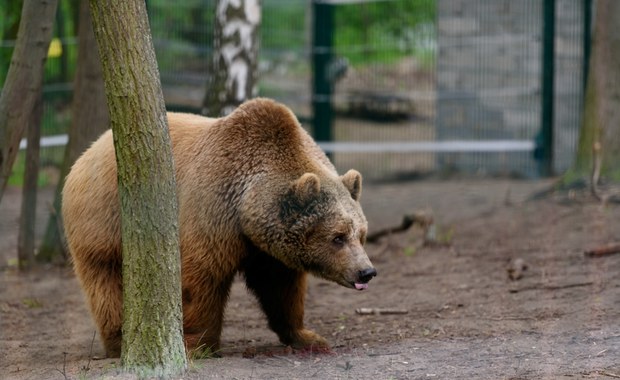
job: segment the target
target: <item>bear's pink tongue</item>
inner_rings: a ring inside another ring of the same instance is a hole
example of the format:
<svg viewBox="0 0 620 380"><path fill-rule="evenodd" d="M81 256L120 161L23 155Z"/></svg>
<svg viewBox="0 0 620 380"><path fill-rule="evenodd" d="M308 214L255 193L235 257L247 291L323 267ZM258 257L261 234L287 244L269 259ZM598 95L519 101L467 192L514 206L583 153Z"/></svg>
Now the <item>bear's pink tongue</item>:
<svg viewBox="0 0 620 380"><path fill-rule="evenodd" d="M363 290L368 288L368 284L366 283L356 283L354 284L356 289L359 290Z"/></svg>

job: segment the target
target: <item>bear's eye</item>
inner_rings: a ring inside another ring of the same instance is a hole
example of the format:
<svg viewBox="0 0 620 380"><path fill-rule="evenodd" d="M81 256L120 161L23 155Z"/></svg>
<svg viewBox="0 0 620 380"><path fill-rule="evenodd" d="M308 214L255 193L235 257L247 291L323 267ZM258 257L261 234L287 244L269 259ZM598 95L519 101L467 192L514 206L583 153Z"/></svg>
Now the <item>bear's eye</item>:
<svg viewBox="0 0 620 380"><path fill-rule="evenodd" d="M346 235L343 234L339 234L332 239L332 242L337 245L344 245L346 241Z"/></svg>

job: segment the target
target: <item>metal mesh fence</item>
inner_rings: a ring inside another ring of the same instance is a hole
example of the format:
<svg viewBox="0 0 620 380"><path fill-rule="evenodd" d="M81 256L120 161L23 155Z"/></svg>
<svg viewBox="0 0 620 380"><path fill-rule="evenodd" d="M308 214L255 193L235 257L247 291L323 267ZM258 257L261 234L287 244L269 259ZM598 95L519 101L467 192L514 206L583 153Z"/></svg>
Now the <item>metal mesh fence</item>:
<svg viewBox="0 0 620 380"><path fill-rule="evenodd" d="M542 54L543 24L542 1L499 1L481 0L439 1L438 33L439 50L437 84L438 88L437 133L438 140L453 139L538 141L541 133L542 75L543 65L552 64L554 68L554 159L554 167L557 173L567 169L572 162L580 119L580 103L582 98L583 32L583 1L569 0L556 1L554 62L544 62ZM449 153L438 156L439 167L449 167L460 170L490 173L514 173L533 177L538 174L538 165L530 149L508 152Z"/></svg>
<svg viewBox="0 0 620 380"><path fill-rule="evenodd" d="M393 0L373 1L321 0L332 8L333 20L330 72L333 88L330 100L333 111L333 144L346 143L333 149L332 156L339 170L356 167L368 177L377 179L450 169L478 173L514 173L527 176L537 176L537 163L531 154L541 127L542 2L537 0ZM147 4L166 101L170 109L200 112L209 73L213 35L214 0L195 0L178 3L161 0L149 0ZM312 86L313 24L313 2L304 0L262 0L259 95L274 98L290 106L309 130L313 130ZM555 34L555 169L560 172L570 166L578 133L582 89L584 0L557 0ZM71 85L77 53L77 4L62 0L54 40L46 68L44 137L63 135L70 122ZM6 74L13 44L10 21L6 16L0 24L0 86ZM44 166L58 167L62 158L62 147L51 147L44 143L42 151Z"/></svg>

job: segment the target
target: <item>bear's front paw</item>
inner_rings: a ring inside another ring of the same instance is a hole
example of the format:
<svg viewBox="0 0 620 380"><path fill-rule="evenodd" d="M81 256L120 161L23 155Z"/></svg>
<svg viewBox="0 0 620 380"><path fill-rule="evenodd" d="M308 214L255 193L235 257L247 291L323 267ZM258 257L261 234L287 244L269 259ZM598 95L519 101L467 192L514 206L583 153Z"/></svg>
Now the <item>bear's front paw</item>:
<svg viewBox="0 0 620 380"><path fill-rule="evenodd" d="M290 346L296 349L308 349L312 351L323 351L328 352L330 351L330 347L326 339L312 331L307 329L303 329L296 332L293 337L293 341L290 342Z"/></svg>

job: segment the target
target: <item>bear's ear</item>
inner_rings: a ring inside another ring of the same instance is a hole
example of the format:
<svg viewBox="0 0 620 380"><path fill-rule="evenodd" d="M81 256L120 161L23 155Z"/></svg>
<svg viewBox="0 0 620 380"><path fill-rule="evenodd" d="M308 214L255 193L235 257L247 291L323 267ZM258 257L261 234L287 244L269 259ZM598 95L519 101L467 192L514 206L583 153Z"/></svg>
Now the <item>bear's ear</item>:
<svg viewBox="0 0 620 380"><path fill-rule="evenodd" d="M319 195L320 189L320 180L318 176L312 173L305 173L293 183L293 192L299 199L304 200L309 200L314 198Z"/></svg>
<svg viewBox="0 0 620 380"><path fill-rule="evenodd" d="M343 183L350 193L354 200L359 201L361 195L362 179L361 174L357 171L352 169L340 177Z"/></svg>

